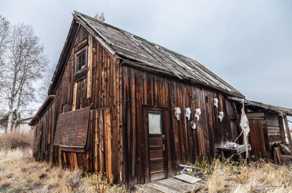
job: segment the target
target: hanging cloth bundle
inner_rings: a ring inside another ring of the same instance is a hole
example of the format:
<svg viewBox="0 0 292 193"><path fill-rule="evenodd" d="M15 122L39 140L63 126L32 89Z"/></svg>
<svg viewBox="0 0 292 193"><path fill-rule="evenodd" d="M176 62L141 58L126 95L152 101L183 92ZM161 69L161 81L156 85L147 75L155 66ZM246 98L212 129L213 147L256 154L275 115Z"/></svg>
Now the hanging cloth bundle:
<svg viewBox="0 0 292 193"><path fill-rule="evenodd" d="M240 126L242 130L243 134L243 137L244 143L246 150L246 159L248 159L249 155L249 149L248 136L250 131L249 122L247 116L245 112L245 106L244 101L243 99L242 104L241 115Z"/></svg>

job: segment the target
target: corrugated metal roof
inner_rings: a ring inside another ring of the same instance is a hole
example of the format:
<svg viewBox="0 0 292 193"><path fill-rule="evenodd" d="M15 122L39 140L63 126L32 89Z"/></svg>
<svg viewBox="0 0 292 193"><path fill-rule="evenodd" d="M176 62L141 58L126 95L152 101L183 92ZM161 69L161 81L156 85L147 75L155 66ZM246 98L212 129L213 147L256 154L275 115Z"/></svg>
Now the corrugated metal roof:
<svg viewBox="0 0 292 193"><path fill-rule="evenodd" d="M222 90L232 95L243 96L240 92L219 77L197 61L193 59L174 52L164 47L146 40L140 37L103 22L99 21L96 19L78 12L74 12L74 17L86 23L113 51L120 56L140 62L142 68L145 66L156 69L162 72L165 72L180 79L193 81L208 86Z"/></svg>

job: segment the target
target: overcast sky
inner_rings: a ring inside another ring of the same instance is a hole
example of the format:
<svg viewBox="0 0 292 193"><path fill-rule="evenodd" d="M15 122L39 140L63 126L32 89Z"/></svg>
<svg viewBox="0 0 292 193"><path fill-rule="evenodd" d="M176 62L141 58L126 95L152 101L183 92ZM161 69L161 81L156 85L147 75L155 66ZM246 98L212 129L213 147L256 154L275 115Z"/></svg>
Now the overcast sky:
<svg viewBox="0 0 292 193"><path fill-rule="evenodd" d="M145 0L141 1L135 0L54 0L0 0L0 14L6 17L13 23L23 23L32 25L36 33L40 38L51 66L54 66L57 62L71 23L73 10L77 10L86 14L93 16L104 11L106 22L169 48L182 54L196 59L205 65L239 90L248 98L277 105L292 107L292 10L292 1L288 0L190 0L179 0L175 1L167 0Z"/></svg>

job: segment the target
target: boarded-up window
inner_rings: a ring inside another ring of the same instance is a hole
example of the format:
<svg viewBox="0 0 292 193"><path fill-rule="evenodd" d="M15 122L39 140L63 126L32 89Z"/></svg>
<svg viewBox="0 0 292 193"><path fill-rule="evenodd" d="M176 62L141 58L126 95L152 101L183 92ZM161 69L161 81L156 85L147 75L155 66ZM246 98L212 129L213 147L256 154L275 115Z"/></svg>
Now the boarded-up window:
<svg viewBox="0 0 292 193"><path fill-rule="evenodd" d="M64 147L69 147L84 148L87 142L87 138L89 119L90 108L89 107L87 108L81 109L77 111L65 112L67 113L60 114L58 119L56 131L54 144L57 145Z"/></svg>

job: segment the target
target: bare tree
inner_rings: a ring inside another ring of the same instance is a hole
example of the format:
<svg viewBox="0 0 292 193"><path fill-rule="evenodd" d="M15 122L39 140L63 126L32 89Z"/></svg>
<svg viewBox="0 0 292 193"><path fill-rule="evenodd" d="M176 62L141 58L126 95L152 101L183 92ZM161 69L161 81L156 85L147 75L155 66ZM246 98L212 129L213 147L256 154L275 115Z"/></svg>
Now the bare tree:
<svg viewBox="0 0 292 193"><path fill-rule="evenodd" d="M38 93L36 88L38 88L44 73L47 62L43 54L43 47L40 45L38 37L34 34L31 26L21 24L13 27L8 48L8 57L5 65L4 66L5 72L5 76L4 78L6 82L4 86L6 97L8 109L8 118L7 131L9 132L14 130L15 124L19 121L21 113L23 113L29 106L35 100Z"/></svg>
<svg viewBox="0 0 292 193"><path fill-rule="evenodd" d="M0 97L2 93L3 94L1 91L3 91L4 79L4 70L3 72L4 60L5 56L8 43L9 43L8 39L9 37L9 33L10 25L7 19L0 15L0 70Z"/></svg>

